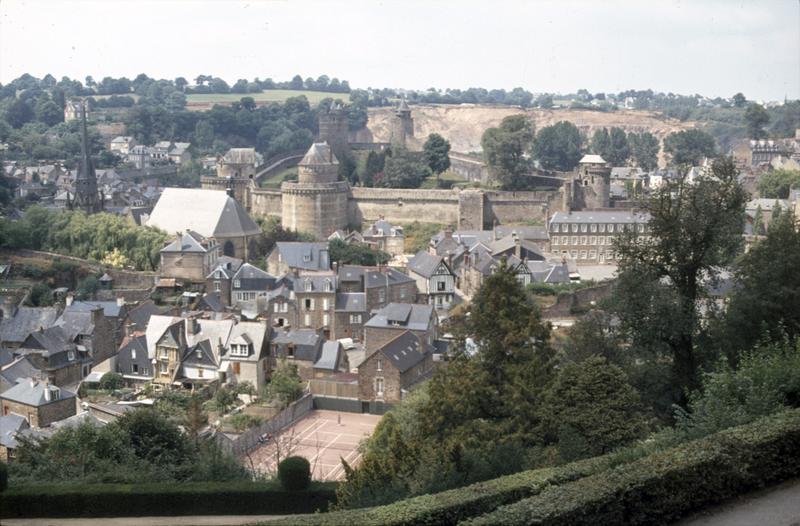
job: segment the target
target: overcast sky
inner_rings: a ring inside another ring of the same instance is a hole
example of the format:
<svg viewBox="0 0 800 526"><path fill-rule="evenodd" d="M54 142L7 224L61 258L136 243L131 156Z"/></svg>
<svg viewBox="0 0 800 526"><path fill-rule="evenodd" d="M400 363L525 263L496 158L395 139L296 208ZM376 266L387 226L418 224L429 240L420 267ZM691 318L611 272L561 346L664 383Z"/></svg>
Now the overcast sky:
<svg viewBox="0 0 800 526"><path fill-rule="evenodd" d="M135 76L142 72L156 78L194 77L201 73L219 76L233 84L238 78L288 80L296 74L315 77L323 74L348 80L352 87L447 88L511 88L520 86L534 92L618 91L630 88L725 97L740 91L753 100L800 99L800 0L734 1L506 1L498 0L310 1L300 0L200 1L188 0L132 1L0 0L0 82L7 82L25 72L41 77L48 73L73 77Z"/></svg>

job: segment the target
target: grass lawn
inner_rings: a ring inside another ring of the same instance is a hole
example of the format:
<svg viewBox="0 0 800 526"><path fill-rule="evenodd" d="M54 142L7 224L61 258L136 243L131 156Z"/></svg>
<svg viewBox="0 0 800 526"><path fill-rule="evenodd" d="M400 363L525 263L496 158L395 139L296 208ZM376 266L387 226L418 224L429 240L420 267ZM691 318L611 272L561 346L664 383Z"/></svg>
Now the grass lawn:
<svg viewBox="0 0 800 526"><path fill-rule="evenodd" d="M218 94L187 94L187 105L199 105L230 104L234 102L238 102L242 97L252 97L258 103L279 102L283 102L288 98L302 95L306 97L311 105L316 105L322 100L329 97L347 100L350 94L344 93L335 93L316 91L294 90L266 90L261 93L254 93L240 94L236 93Z"/></svg>
<svg viewBox="0 0 800 526"><path fill-rule="evenodd" d="M260 185L263 188L280 188L282 182L293 180L297 180L298 174L298 169L295 165L294 167L289 167L268 178L261 180Z"/></svg>
<svg viewBox="0 0 800 526"><path fill-rule="evenodd" d="M462 177L459 176L453 172L448 170L440 174L439 178L443 185L441 188L446 189L460 183L469 184L469 182ZM420 187L422 189L437 189L437 181L435 175L425 179Z"/></svg>

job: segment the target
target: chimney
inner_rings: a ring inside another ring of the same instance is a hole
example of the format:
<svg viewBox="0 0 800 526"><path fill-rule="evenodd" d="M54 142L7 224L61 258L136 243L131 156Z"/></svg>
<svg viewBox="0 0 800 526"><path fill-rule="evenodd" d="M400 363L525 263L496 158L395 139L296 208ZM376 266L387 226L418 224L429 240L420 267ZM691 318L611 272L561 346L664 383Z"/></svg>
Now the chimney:
<svg viewBox="0 0 800 526"><path fill-rule="evenodd" d="M72 305L74 300L74 296L71 294L67 294L65 301L66 305L68 307Z"/></svg>
<svg viewBox="0 0 800 526"><path fill-rule="evenodd" d="M452 226L448 225L444 231L444 238L446 239L450 239L453 237L453 233Z"/></svg>
<svg viewBox="0 0 800 526"><path fill-rule="evenodd" d="M515 246L515 256L520 259L521 259L521 241L519 237L516 233L517 232L513 232L512 235L514 240Z"/></svg>
<svg viewBox="0 0 800 526"><path fill-rule="evenodd" d="M125 305L125 301L124 297L117 297L116 299L116 303L118 307L121 307Z"/></svg>
<svg viewBox="0 0 800 526"><path fill-rule="evenodd" d="M45 401L49 402L52 401L52 394L49 383L45 382L44 385L44 393Z"/></svg>
<svg viewBox="0 0 800 526"><path fill-rule="evenodd" d="M334 274L338 274L338 261L334 261L332 264L332 269L334 273Z"/></svg>

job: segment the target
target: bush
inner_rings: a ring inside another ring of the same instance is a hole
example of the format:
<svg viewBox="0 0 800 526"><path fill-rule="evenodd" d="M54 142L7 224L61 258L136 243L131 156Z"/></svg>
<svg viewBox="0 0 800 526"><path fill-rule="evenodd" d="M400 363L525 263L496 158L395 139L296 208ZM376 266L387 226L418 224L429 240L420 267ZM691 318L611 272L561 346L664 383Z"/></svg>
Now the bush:
<svg viewBox="0 0 800 526"><path fill-rule="evenodd" d="M255 427L263 423L263 419L257 416L242 413L238 413L225 419L225 423L229 425L238 432L242 432L253 427Z"/></svg>
<svg viewBox="0 0 800 526"><path fill-rule="evenodd" d="M98 517L159 515L166 516L189 515L229 515L232 509L241 514L276 514L309 513L326 509L335 499L335 483L315 483L301 493L286 491L275 482L260 483L246 482L216 483L144 484L136 485L112 484L74 485L49 485L39 484L17 487L0 494L0 517Z"/></svg>
<svg viewBox="0 0 800 526"><path fill-rule="evenodd" d="M278 467L278 478L285 489L289 491L299 491L304 490L310 485L310 465L307 459L297 456L292 456L281 461Z"/></svg>
<svg viewBox="0 0 800 526"><path fill-rule="evenodd" d="M630 525L671 523L691 511L734 496L740 493L800 474L800 458L796 453L800 447L800 410L791 410L764 418L754 423L734 428L657 453L625 465L563 485L550 487L538 494L467 522L470 526L485 525L568 525L623 524Z"/></svg>
<svg viewBox="0 0 800 526"><path fill-rule="evenodd" d="M6 464L0 461L0 493L6 490L8 486L8 468Z"/></svg>
<svg viewBox="0 0 800 526"><path fill-rule="evenodd" d="M103 375L100 380L99 385L100 389L112 391L122 388L124 385L124 380L121 374L110 372Z"/></svg>

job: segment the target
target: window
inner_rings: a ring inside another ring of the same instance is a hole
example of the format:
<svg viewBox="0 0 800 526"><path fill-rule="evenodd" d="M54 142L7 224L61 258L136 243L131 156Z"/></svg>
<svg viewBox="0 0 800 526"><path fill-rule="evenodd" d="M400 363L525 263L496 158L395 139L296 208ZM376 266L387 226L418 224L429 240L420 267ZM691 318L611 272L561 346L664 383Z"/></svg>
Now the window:
<svg viewBox="0 0 800 526"><path fill-rule="evenodd" d="M136 349L132 349L131 352L131 359L136 359Z"/></svg>
<svg viewBox="0 0 800 526"><path fill-rule="evenodd" d="M313 285L311 281L312 280L306 280L305 283L305 291L309 292L313 290Z"/></svg>
<svg viewBox="0 0 800 526"><path fill-rule="evenodd" d="M600 224L599 226L599 230L602 234L603 231L604 233L606 229L606 225L604 224Z"/></svg>
<svg viewBox="0 0 800 526"><path fill-rule="evenodd" d="M360 324L361 322L361 315L359 314L351 314L350 317L350 323L353 324Z"/></svg>
<svg viewBox="0 0 800 526"><path fill-rule="evenodd" d="M138 364L132 364L131 366L131 370L132 374L138 374L139 370Z"/></svg>
<svg viewBox="0 0 800 526"><path fill-rule="evenodd" d="M303 259L304 262L308 262L311 261L311 255L307 253L308 254L304 254Z"/></svg>
<svg viewBox="0 0 800 526"><path fill-rule="evenodd" d="M287 356L291 358L294 358L295 349L294 345L290 344L287 348Z"/></svg>
<svg viewBox="0 0 800 526"><path fill-rule="evenodd" d="M570 253L571 258L573 259L577 259L578 255L578 251L574 250L573 249Z"/></svg>
<svg viewBox="0 0 800 526"><path fill-rule="evenodd" d="M437 284L437 291L440 292L444 292L446 289L446 283L443 281L438 281Z"/></svg>
<svg viewBox="0 0 800 526"><path fill-rule="evenodd" d="M288 312L288 303L281 303L281 312L285 313Z"/></svg>
<svg viewBox="0 0 800 526"><path fill-rule="evenodd" d="M614 231L614 225L612 224L608 224L607 226L607 230L609 233L613 233Z"/></svg>
<svg viewBox="0 0 800 526"><path fill-rule="evenodd" d="M202 350L198 349L196 352L196 358L198 359L202 359Z"/></svg>
<svg viewBox="0 0 800 526"><path fill-rule="evenodd" d="M570 225L572 226L571 230L573 233L577 233L578 231L578 226L579 225L575 224Z"/></svg>
<svg viewBox="0 0 800 526"><path fill-rule="evenodd" d="M580 239L580 244L582 245L586 245L587 243L587 236L581 236Z"/></svg>
<svg viewBox="0 0 800 526"><path fill-rule="evenodd" d="M639 224L638 227L638 231L641 232L639 233L644 232L644 224Z"/></svg>
<svg viewBox="0 0 800 526"><path fill-rule="evenodd" d="M249 352L249 346L245 344L231 344L231 354L238 356L248 356Z"/></svg>
<svg viewBox="0 0 800 526"><path fill-rule="evenodd" d="M551 231L554 232L558 232L559 230L558 225L554 223L551 226Z"/></svg>
<svg viewBox="0 0 800 526"><path fill-rule="evenodd" d="M311 324L311 319L310 314L305 314L304 317L304 325L306 326L310 326Z"/></svg>
<svg viewBox="0 0 800 526"><path fill-rule="evenodd" d="M580 231L583 233L587 232L587 223L586 225L585 223L580 225Z"/></svg>
<svg viewBox="0 0 800 526"><path fill-rule="evenodd" d="M383 371L383 367L382 366L383 364L382 359L377 359L376 364L376 370L379 371Z"/></svg>
<svg viewBox="0 0 800 526"><path fill-rule="evenodd" d="M329 298L323 298L323 304L322 309L327 311L329 308Z"/></svg>
<svg viewBox="0 0 800 526"><path fill-rule="evenodd" d="M587 257L587 252L586 250L582 250L581 252L580 250L580 259L586 259Z"/></svg>
<svg viewBox="0 0 800 526"><path fill-rule="evenodd" d="M385 302L386 298L386 290L384 289L379 289L378 296L378 301L381 303Z"/></svg>
<svg viewBox="0 0 800 526"><path fill-rule="evenodd" d="M577 245L579 240L578 236L574 236L572 237L571 238L571 244L573 245Z"/></svg>
<svg viewBox="0 0 800 526"><path fill-rule="evenodd" d="M589 253L588 257L593 260L597 258L597 251L595 250L590 250Z"/></svg>
<svg viewBox="0 0 800 526"><path fill-rule="evenodd" d="M569 225L565 224L562 224L561 227L561 231L564 232L568 232L569 230Z"/></svg>
<svg viewBox="0 0 800 526"><path fill-rule="evenodd" d="M591 224L590 227L590 231L593 233L597 231L597 225L595 224Z"/></svg>
<svg viewBox="0 0 800 526"><path fill-rule="evenodd" d="M214 284L214 291L218 291L217 292L221 290L221 282L219 281L215 281Z"/></svg>
<svg viewBox="0 0 800 526"><path fill-rule="evenodd" d="M594 245L597 244L597 236L590 236L589 239L589 243L590 245Z"/></svg>
<svg viewBox="0 0 800 526"><path fill-rule="evenodd" d="M329 316L327 313L323 315L323 326L328 326L329 324Z"/></svg>
<svg viewBox="0 0 800 526"><path fill-rule="evenodd" d="M305 310L314 310L314 300L310 298L307 298L304 300Z"/></svg>
<svg viewBox="0 0 800 526"><path fill-rule="evenodd" d="M384 378L380 377L375 379L375 386L376 396L379 397L383 397L384 393Z"/></svg>
<svg viewBox="0 0 800 526"><path fill-rule="evenodd" d="M165 348L161 348L161 354L160 352L161 359L168 359L168 350Z"/></svg>
<svg viewBox="0 0 800 526"><path fill-rule="evenodd" d="M240 280L236 279L238 280L234 280L234 288L240 288L241 286Z"/></svg>
<svg viewBox="0 0 800 526"><path fill-rule="evenodd" d="M399 294L400 299L405 299L407 294L406 290L404 287L400 289Z"/></svg>
<svg viewBox="0 0 800 526"><path fill-rule="evenodd" d="M168 371L167 364L166 362L161 362L160 365L160 373L163 375L167 374Z"/></svg>
<svg viewBox="0 0 800 526"><path fill-rule="evenodd" d="M331 292L333 291L333 287L332 283L330 279L326 279L324 289L327 292Z"/></svg>
<svg viewBox="0 0 800 526"><path fill-rule="evenodd" d="M278 303L274 303L273 306L273 311L274 313L278 313L280 308Z"/></svg>
<svg viewBox="0 0 800 526"><path fill-rule="evenodd" d="M75 359L75 355L74 351L71 350L67 352L68 358L69 361L73 361Z"/></svg>
<svg viewBox="0 0 800 526"><path fill-rule="evenodd" d="M204 376L204 369L202 368L198 368L198 378L203 378Z"/></svg>
<svg viewBox="0 0 800 526"><path fill-rule="evenodd" d="M599 245L604 245L605 243L605 236L600 236L598 237Z"/></svg>

